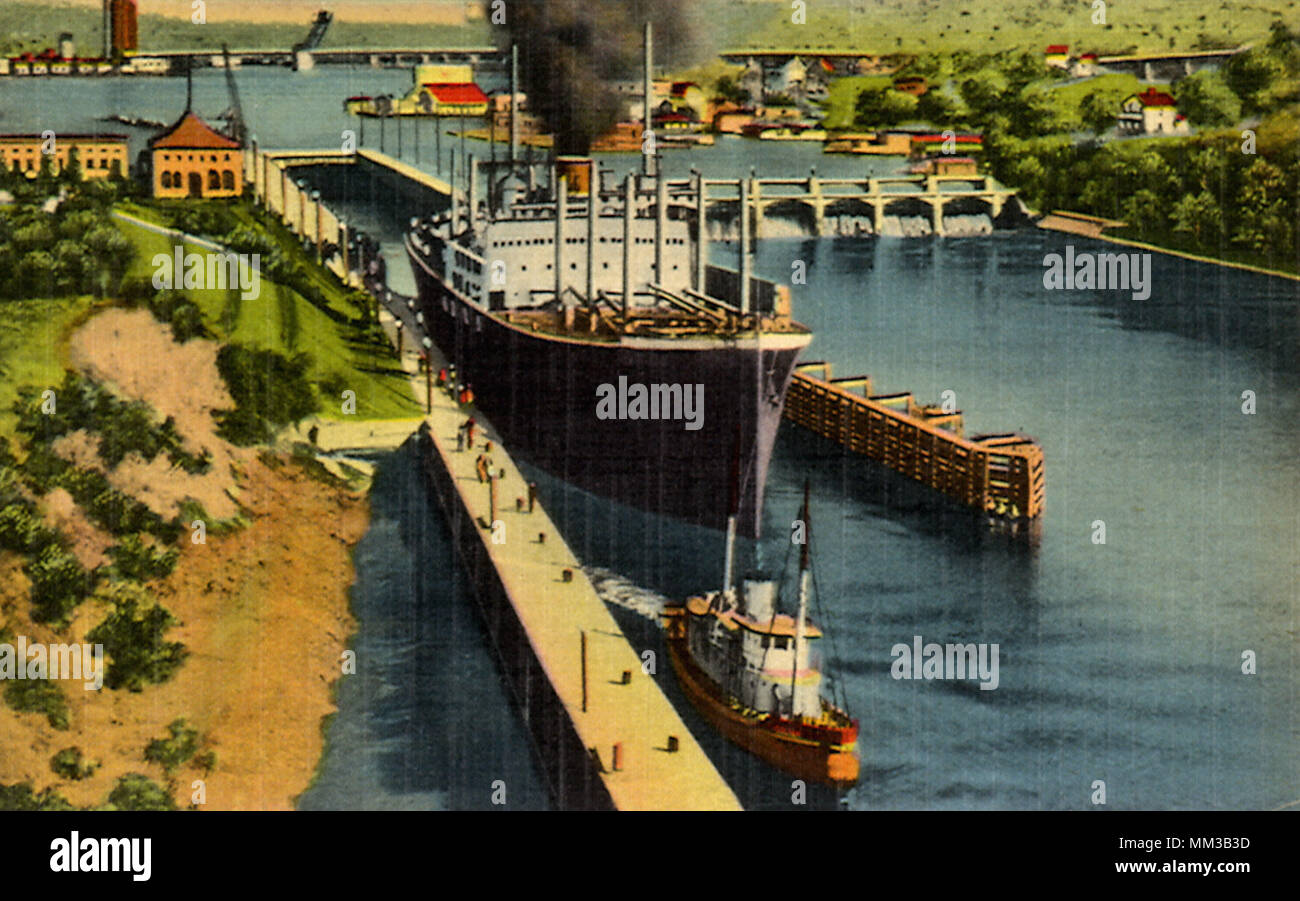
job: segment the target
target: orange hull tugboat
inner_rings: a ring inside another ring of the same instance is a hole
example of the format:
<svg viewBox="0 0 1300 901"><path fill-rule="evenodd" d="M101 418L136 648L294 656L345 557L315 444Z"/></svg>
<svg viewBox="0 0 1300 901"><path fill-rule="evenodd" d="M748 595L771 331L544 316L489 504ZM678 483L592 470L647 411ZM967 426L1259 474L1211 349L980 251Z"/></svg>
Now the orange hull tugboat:
<svg viewBox="0 0 1300 901"><path fill-rule="evenodd" d="M807 618L810 572L806 539L800 553L798 614L778 613L778 581L745 579L739 592L730 586L735 526L729 524L724 590L690 598L665 610L669 657L681 687L695 708L728 739L774 766L807 781L845 788L857 783L860 762L856 751L859 723L843 709L821 695L822 674L816 665L816 649L824 633ZM802 521L808 529L808 504L806 487Z"/></svg>

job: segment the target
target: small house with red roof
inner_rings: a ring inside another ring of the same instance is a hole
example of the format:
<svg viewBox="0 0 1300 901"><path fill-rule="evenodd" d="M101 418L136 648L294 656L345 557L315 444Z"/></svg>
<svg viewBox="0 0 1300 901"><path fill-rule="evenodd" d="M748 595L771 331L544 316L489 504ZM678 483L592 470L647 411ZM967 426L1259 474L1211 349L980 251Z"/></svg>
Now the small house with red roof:
<svg viewBox="0 0 1300 901"><path fill-rule="evenodd" d="M1088 52L1081 55L1071 63L1068 70L1071 77L1080 78L1092 77L1098 74L1098 62L1097 53Z"/></svg>
<svg viewBox="0 0 1300 901"><path fill-rule="evenodd" d="M466 83L452 82L423 83L417 101L421 108L434 115L480 117L486 115L490 100L477 84L470 82Z"/></svg>
<svg viewBox="0 0 1300 901"><path fill-rule="evenodd" d="M1131 95L1123 100L1117 119L1118 130L1124 134L1170 135L1187 134L1189 130L1186 117L1178 113L1175 99L1169 94L1149 86L1144 92Z"/></svg>
<svg viewBox="0 0 1300 901"><path fill-rule="evenodd" d="M243 190L243 148L240 143L214 130L188 108L175 124L149 141L153 197L159 198L219 198L239 196Z"/></svg>
<svg viewBox="0 0 1300 901"><path fill-rule="evenodd" d="M1050 67L1055 67L1064 69L1069 67L1069 45L1054 44L1047 47L1044 54L1044 61Z"/></svg>

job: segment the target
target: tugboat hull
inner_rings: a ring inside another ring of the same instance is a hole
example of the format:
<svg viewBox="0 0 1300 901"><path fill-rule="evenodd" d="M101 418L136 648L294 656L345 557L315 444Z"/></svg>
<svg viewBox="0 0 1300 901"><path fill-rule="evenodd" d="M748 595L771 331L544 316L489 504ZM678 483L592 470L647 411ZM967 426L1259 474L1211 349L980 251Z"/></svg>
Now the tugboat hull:
<svg viewBox="0 0 1300 901"><path fill-rule="evenodd" d="M669 656L680 685L696 710L728 740L754 754L773 766L807 781L840 788L850 787L857 782L860 764L852 746L837 745L778 735L764 728L759 718L745 715L724 702L718 697L713 681L688 656L685 638L669 636L668 643Z"/></svg>

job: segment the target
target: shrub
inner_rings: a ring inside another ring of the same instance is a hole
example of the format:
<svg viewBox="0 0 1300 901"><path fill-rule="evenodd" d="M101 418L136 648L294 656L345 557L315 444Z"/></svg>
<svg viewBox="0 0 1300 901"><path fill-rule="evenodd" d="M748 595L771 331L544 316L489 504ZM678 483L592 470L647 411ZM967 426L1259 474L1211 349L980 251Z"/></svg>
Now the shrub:
<svg viewBox="0 0 1300 901"><path fill-rule="evenodd" d="M11 811L71 811L76 809L52 788L47 788L39 793L35 793L29 781L9 786L0 784L0 810Z"/></svg>
<svg viewBox="0 0 1300 901"><path fill-rule="evenodd" d="M4 690L4 698L7 704L16 711L43 713L52 727L61 730L69 729L68 711L65 698L61 690L55 683L45 679L15 679L6 684Z"/></svg>
<svg viewBox="0 0 1300 901"><path fill-rule="evenodd" d="M177 622L166 609L154 602L144 589L132 583L120 583L107 592L114 607L107 617L86 636L89 642L102 644L110 658L105 683L111 689L127 688L132 691L141 691L146 684L163 682L170 678L188 655L188 651L182 643L164 641L165 632Z"/></svg>
<svg viewBox="0 0 1300 901"><path fill-rule="evenodd" d="M85 598L94 586L95 576L84 569L76 558L67 551L55 544L44 548L36 558L25 564L24 570L31 580L31 598L33 605L33 618L39 622L60 622L68 618L72 612Z"/></svg>
<svg viewBox="0 0 1300 901"><path fill-rule="evenodd" d="M115 546L109 549L108 553L114 562L114 569L118 578L145 581L166 577L174 570L179 554L177 549L157 549L144 543L138 535L127 535Z"/></svg>
<svg viewBox="0 0 1300 901"><path fill-rule="evenodd" d="M199 732L189 727L183 718L175 719L168 727L170 738L152 740L145 749L144 756L147 761L160 763L169 773L196 754L199 743Z"/></svg>
<svg viewBox="0 0 1300 901"><path fill-rule="evenodd" d="M176 810L175 804L171 796L160 786L143 774L129 773L119 779L107 800L112 809L121 810Z"/></svg>
<svg viewBox="0 0 1300 901"><path fill-rule="evenodd" d="M77 781L87 778L95 772L100 766L99 761L88 761L84 759L81 749L75 746L60 750L51 759L51 768L56 774L68 779Z"/></svg>
<svg viewBox="0 0 1300 901"><path fill-rule="evenodd" d="M274 351L231 344L222 347L218 354L218 368L236 403L234 411L220 411L218 415L221 434L234 443L245 445L267 440L273 430L303 418L317 411L317 399L307 375L311 359L303 353L288 358Z"/></svg>

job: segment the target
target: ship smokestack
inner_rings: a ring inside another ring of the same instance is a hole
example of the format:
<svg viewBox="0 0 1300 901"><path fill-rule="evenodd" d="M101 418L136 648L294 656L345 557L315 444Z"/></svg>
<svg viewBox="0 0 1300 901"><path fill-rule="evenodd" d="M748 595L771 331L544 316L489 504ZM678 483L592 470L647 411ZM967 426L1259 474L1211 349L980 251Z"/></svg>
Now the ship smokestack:
<svg viewBox="0 0 1300 901"><path fill-rule="evenodd" d="M592 158L588 157L572 155L567 155L556 158L556 166L560 181L565 181L568 197L589 197L591 186L591 173L594 164Z"/></svg>

